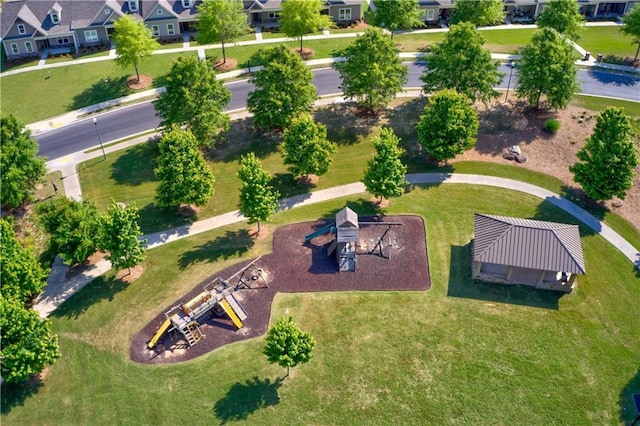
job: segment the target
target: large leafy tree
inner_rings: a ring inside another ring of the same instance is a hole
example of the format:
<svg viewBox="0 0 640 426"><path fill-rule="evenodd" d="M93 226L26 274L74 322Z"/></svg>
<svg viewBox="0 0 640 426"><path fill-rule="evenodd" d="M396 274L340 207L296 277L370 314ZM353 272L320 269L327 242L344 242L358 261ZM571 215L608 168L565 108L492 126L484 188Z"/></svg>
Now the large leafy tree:
<svg viewBox="0 0 640 426"><path fill-rule="evenodd" d="M501 80L504 75L497 70L498 62L492 60L490 52L483 47L484 39L471 23L461 23L451 27L441 43L436 46L428 58L428 67L420 78L424 83L423 90L428 93L443 89L452 89L464 94L473 101L480 100L486 103L492 98L496 97L498 93L494 88Z"/></svg>
<svg viewBox="0 0 640 426"><path fill-rule="evenodd" d="M1 127L0 133L1 141L0 147L1 167L0 173L1 179L0 203L2 206L17 207L26 201L30 200L36 184L46 175L45 158L36 156L39 148L37 142L30 137L30 131L13 116L0 117Z"/></svg>
<svg viewBox="0 0 640 426"><path fill-rule="evenodd" d="M240 165L237 175L242 182L242 187L240 191L240 210L247 219L250 224L257 222L258 230L260 234L260 222L266 220L277 211L280 194L277 190L274 190L270 183L272 176L262 166L260 162L253 152L251 152L241 158Z"/></svg>
<svg viewBox="0 0 640 426"><path fill-rule="evenodd" d="M160 153L156 161L157 165L153 172L160 181L157 191L156 199L158 204L163 207L174 207L184 204L199 206L205 205L214 194L214 188L215 178L198 146L198 142L192 133L188 130L184 131L174 127L163 135L159 144Z"/></svg>
<svg viewBox="0 0 640 426"><path fill-rule="evenodd" d="M635 54L634 61L638 59L638 56L640 52L640 6L635 6L627 15L623 17L623 24L620 28L623 33L627 35L632 37L632 43L638 45L638 47Z"/></svg>
<svg viewBox="0 0 640 426"><path fill-rule="evenodd" d="M98 242L98 247L102 250L109 252L107 259L111 261L112 266L118 269L127 268L130 274L132 267L144 260L146 253L145 240L139 239L142 235L138 224L139 216L137 208L133 205L127 206L112 200L111 204L106 214L100 217L100 223Z"/></svg>
<svg viewBox="0 0 640 426"><path fill-rule="evenodd" d="M300 44L300 52L303 48L303 35L323 29L330 28L333 24L331 18L327 15L321 13L324 8L324 2L321 0L288 0L282 3L282 9L280 21L281 25L280 29L288 36L299 38Z"/></svg>
<svg viewBox="0 0 640 426"><path fill-rule="evenodd" d="M129 15L124 15L114 23L114 33L112 39L115 45L116 55L116 63L123 68L134 66L136 73L137 81L140 81L140 77L138 65L152 54L153 50L158 49L159 45L153 37L151 30L146 27L142 21L138 21Z"/></svg>
<svg viewBox="0 0 640 426"><path fill-rule="evenodd" d="M398 55L399 51L393 43L390 36L383 34L380 29L375 28L366 30L364 35L360 36L342 51L335 54L345 58L345 62L337 62L335 66L341 76L343 93L348 98L356 100L370 110L381 108L388 104L402 88L408 77L408 69L401 61Z"/></svg>
<svg viewBox="0 0 640 426"><path fill-rule="evenodd" d="M632 131L629 117L625 115L622 109L610 107L606 109L598 116L596 125L592 134L577 154L579 161L569 168L574 173L574 180L581 184L587 196L595 200L609 200L615 196L621 199L625 198L627 190L632 187L635 174L635 168L638 164L638 154L631 136Z"/></svg>
<svg viewBox="0 0 640 426"><path fill-rule="evenodd" d="M581 37L579 33L584 20L579 11L578 3L574 0L552 0L545 5L538 18L537 25L541 28L546 27L554 29L563 35L568 37L573 40L577 40Z"/></svg>
<svg viewBox="0 0 640 426"><path fill-rule="evenodd" d="M380 203L383 198L397 197L403 194L407 182L405 178L407 167L402 163L401 158L404 151L399 147L400 140L390 128L384 128L378 137L374 138L373 142L376 153L374 157L368 162L363 181L368 192L380 198Z"/></svg>
<svg viewBox="0 0 640 426"><path fill-rule="evenodd" d="M198 15L197 30L197 39L200 44L206 44L219 41L222 45L223 63L226 63L226 55L225 44L233 41L246 34L250 31L242 0L204 0L197 8Z"/></svg>
<svg viewBox="0 0 640 426"><path fill-rule="evenodd" d="M325 174L328 170L332 163L331 155L337 152L337 145L327 140L327 128L322 124L316 124L310 114L302 114L291 122L290 126L286 128L283 136L282 149L284 164L292 166L289 169L296 175L300 174L307 176L310 174L321 175Z"/></svg>
<svg viewBox="0 0 640 426"><path fill-rule="evenodd" d="M424 13L420 8L417 0L377 0L375 3L375 11L371 15L376 26L387 28L391 33L399 29L409 29L422 26L424 23L422 19Z"/></svg>
<svg viewBox="0 0 640 426"><path fill-rule="evenodd" d="M504 21L504 8L501 0L457 0L453 11L450 17L450 24L456 24L462 22L469 22L476 26L487 26L499 24Z"/></svg>
<svg viewBox="0 0 640 426"><path fill-rule="evenodd" d="M317 97L317 92L312 82L313 76L310 69L303 62L298 55L292 52L282 44L275 47L264 49L260 57L264 67L253 75L249 81L257 87L248 96L247 103L249 111L254 114L254 122L258 127L269 128L284 128L290 123L292 119L301 113L310 112Z"/></svg>
<svg viewBox="0 0 640 426"><path fill-rule="evenodd" d="M158 114L162 119L161 126L170 127L174 125L188 127L197 139L200 146L209 147L220 134L229 128L230 123L228 115L224 113L224 109L229 103L231 96L229 90L216 79L215 73L204 61L200 61L194 57L180 57L173 64L171 70L167 75L164 83L166 91L160 95L154 104Z"/></svg>
<svg viewBox="0 0 640 426"><path fill-rule="evenodd" d="M4 219L0 219L0 284L1 294L7 298L18 301L23 305L27 303L40 293L46 284L46 274L32 251L22 245L16 237L13 226L13 222L11 218Z"/></svg>
<svg viewBox="0 0 640 426"><path fill-rule="evenodd" d="M312 358L315 345L315 341L310 333L301 331L290 316L288 319L282 318L268 329L266 339L266 344L263 352L270 363L274 363L287 368L287 376L289 376L290 368L294 367L299 364L308 362Z"/></svg>
<svg viewBox="0 0 640 426"><path fill-rule="evenodd" d="M529 103L539 108L542 95L546 96L548 106L552 108L565 108L579 87L572 47L560 37L555 30L548 28L543 28L536 31L533 35L530 43L521 49L519 61L520 66L518 84L516 89L518 96L526 98Z"/></svg>
<svg viewBox="0 0 640 426"><path fill-rule="evenodd" d="M97 206L88 200L80 202L63 197L59 197L38 206L39 219L42 226L51 237L49 241L49 250L54 253L58 253L65 263L71 264L83 262L97 250L98 216Z"/></svg>
<svg viewBox="0 0 640 426"><path fill-rule="evenodd" d="M475 145L479 125L477 113L464 95L452 90L444 90L431 96L417 127L419 141L430 155L441 161L446 161L471 148Z"/></svg>

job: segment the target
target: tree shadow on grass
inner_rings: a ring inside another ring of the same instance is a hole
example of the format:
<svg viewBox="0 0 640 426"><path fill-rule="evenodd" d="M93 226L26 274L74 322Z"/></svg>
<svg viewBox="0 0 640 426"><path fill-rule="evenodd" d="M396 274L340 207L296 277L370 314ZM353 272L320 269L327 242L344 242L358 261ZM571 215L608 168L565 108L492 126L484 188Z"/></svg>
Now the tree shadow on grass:
<svg viewBox="0 0 640 426"><path fill-rule="evenodd" d="M281 199L305 194L309 194L313 187L308 185L300 184L296 178L292 173L276 173L271 179L270 183L275 190L279 191Z"/></svg>
<svg viewBox="0 0 640 426"><path fill-rule="evenodd" d="M107 277L103 275L96 278L90 283L72 296L59 307L51 313L51 317L60 318L77 318L95 304L103 300L112 301L116 294L126 289L128 285L126 282L115 278L115 276Z"/></svg>
<svg viewBox="0 0 640 426"><path fill-rule="evenodd" d="M99 80L89 87L74 97L68 108L70 111L96 104L109 100L115 99L130 94L131 92L127 85L127 76L121 76L113 78L109 77Z"/></svg>
<svg viewBox="0 0 640 426"><path fill-rule="evenodd" d="M138 222L142 233L146 234L170 229L190 224L198 220L198 216L185 216L180 213L178 208L164 208L159 206L152 202L140 208L139 213L140 217Z"/></svg>
<svg viewBox="0 0 640 426"><path fill-rule="evenodd" d="M254 245L254 241L251 237L246 229L235 231L228 231L223 235L194 248L194 249L186 252L181 255L178 262L180 268L184 269L196 263L207 262L215 262L221 259L227 259L233 256L240 256L248 251Z"/></svg>
<svg viewBox="0 0 640 426"><path fill-rule="evenodd" d="M351 145L357 143L362 137L366 137L378 123L378 117L359 117L354 114L355 103L343 103L339 104L334 104L324 107L316 109L314 113L314 121L324 124L327 128L327 138L331 141L339 145Z"/></svg>
<svg viewBox="0 0 640 426"><path fill-rule="evenodd" d="M215 403L213 409L215 415L220 421L222 425L232 421L246 420L252 414L258 410L277 405L281 401L277 390L282 386L283 378L279 378L273 382L268 378L262 380L255 376L244 383L237 382L233 384L225 396Z"/></svg>
<svg viewBox="0 0 640 426"><path fill-rule="evenodd" d="M355 201L347 201L343 207L336 208L329 211L325 217L334 220L337 213L345 207L348 207L358 215L359 221L378 221L384 214L383 208L382 208L371 200L361 198Z"/></svg>
<svg viewBox="0 0 640 426"><path fill-rule="evenodd" d="M388 125L400 139L401 137L403 143L417 143L417 126L424 109L428 102L426 97L417 97L401 104L393 109L389 108L384 112L388 120Z"/></svg>
<svg viewBox="0 0 640 426"><path fill-rule="evenodd" d="M471 272L472 245L471 242L464 246L451 246L450 272L447 296L451 297L466 298L501 303L557 310L559 309L559 300L565 293L556 291L542 290L523 285L506 285L494 283L490 283L472 279Z"/></svg>
<svg viewBox="0 0 640 426"><path fill-rule="evenodd" d="M637 416L640 416L640 407L636 408L633 398L633 394L640 394L640 369L639 367L635 374L619 395L620 413L620 422L627 425L631 424Z"/></svg>
<svg viewBox="0 0 640 426"><path fill-rule="evenodd" d="M39 375L34 375L32 378L24 382L15 384L13 383L3 383L0 390L0 413L3 415L9 414L14 407L23 406L26 400L39 392L40 388L44 385Z"/></svg>
<svg viewBox="0 0 640 426"><path fill-rule="evenodd" d="M148 142L135 145L131 147L112 164L111 171L111 176L118 184L122 185L137 186L147 182L157 181L156 180L153 170L155 166L155 159L159 153L158 144L158 139L150 139Z"/></svg>
<svg viewBox="0 0 640 426"><path fill-rule="evenodd" d="M237 163L241 156L249 152L253 152L257 157L261 159L266 157L277 151L282 138L282 132L278 131L264 131L256 130L253 124L253 119L251 117L232 121L230 129L222 134L221 138L212 149L206 153L207 158L212 160L223 161L229 163Z"/></svg>

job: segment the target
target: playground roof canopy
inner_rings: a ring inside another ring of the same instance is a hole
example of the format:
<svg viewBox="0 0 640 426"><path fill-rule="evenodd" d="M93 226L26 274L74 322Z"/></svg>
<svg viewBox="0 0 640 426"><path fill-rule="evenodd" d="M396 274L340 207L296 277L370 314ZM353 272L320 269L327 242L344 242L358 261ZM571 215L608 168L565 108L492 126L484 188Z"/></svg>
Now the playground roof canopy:
<svg viewBox="0 0 640 426"><path fill-rule="evenodd" d="M347 207L345 207L336 214L336 225L338 228L345 227L351 227L358 228L358 215L354 211Z"/></svg>

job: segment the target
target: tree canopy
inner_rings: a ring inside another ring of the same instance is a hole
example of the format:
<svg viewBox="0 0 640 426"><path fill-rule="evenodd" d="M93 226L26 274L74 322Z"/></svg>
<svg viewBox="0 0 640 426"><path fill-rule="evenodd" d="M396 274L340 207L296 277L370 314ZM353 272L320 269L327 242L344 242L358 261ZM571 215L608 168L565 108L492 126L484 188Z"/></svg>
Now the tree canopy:
<svg viewBox="0 0 640 426"><path fill-rule="evenodd" d="M210 147L223 131L229 130L230 122L229 116L224 112L230 101L231 95L229 91L221 82L216 79L215 73L204 61L200 61L195 57L179 57L172 65L171 69L164 79L165 92L160 94L154 104L158 114L162 119L160 125L164 127L170 127L174 125L188 127L197 139L200 146Z"/></svg>
<svg viewBox="0 0 640 426"><path fill-rule="evenodd" d="M260 221L265 221L276 212L279 205L278 202L280 195L278 191L273 189L270 183L272 176L262 166L260 162L253 152L241 157L240 166L237 175L243 183L240 192L240 210L247 219L250 224L258 222L258 234L260 231Z"/></svg>
<svg viewBox="0 0 640 426"><path fill-rule="evenodd" d="M310 69L303 62L298 55L292 52L285 45L280 45L262 50L260 57L263 62L264 67L253 75L249 80L257 87L248 96L247 103L249 111L254 114L253 120L258 127L267 128L286 128L293 118L302 113L310 112L317 97L317 92L312 82L313 76Z"/></svg>
<svg viewBox="0 0 640 426"><path fill-rule="evenodd" d="M321 175L325 174L328 170L332 163L331 155L337 152L337 145L327 140L327 128L322 124L316 124L310 114L302 114L294 119L289 126L285 130L282 143L282 153L285 165L291 165L290 170L296 175L301 174L305 176L310 174Z"/></svg>
<svg viewBox="0 0 640 426"><path fill-rule="evenodd" d="M107 213L100 217L100 227L98 241L98 247L102 250L109 252L106 258L111 262L112 266L116 269L128 268L130 274L130 268L144 260L146 254L145 241L140 239L142 235L138 224L139 216L137 208L133 205L128 206L116 202L112 199L111 204L108 209Z"/></svg>
<svg viewBox="0 0 640 426"><path fill-rule="evenodd" d="M223 63L226 63L226 55L225 44L231 42L244 35L250 32L251 28L248 24L242 0L204 0L197 8L198 16L198 20L196 24L197 31L196 36L198 43L203 44L218 42L222 43Z"/></svg>
<svg viewBox="0 0 640 426"><path fill-rule="evenodd" d="M345 62L336 62L335 66L340 74L342 82L341 88L345 97L356 100L368 109L372 110L384 107L401 91L408 78L408 69L402 62L398 55L399 51L395 46L390 36L383 34L379 28L369 29L343 50L335 54L345 58Z"/></svg>
<svg viewBox="0 0 640 426"><path fill-rule="evenodd" d="M463 22L468 22L476 26L488 26L503 23L505 15L502 0L456 0L454 9L450 17L450 21L451 25Z"/></svg>
<svg viewBox="0 0 640 426"><path fill-rule="evenodd" d="M315 345L315 341L310 333L301 331L290 316L288 319L282 318L268 329L266 339L266 345L263 352L270 363L274 363L287 368L287 376L289 376L290 368L309 361L313 356L313 352Z"/></svg>
<svg viewBox="0 0 640 426"><path fill-rule="evenodd" d="M534 33L530 42L522 48L518 62L520 66L518 82L516 89L518 96L527 99L529 103L539 108L542 94L546 96L547 105L551 108L565 108L579 87L572 47L553 30L549 28L541 28Z"/></svg>
<svg viewBox="0 0 640 426"><path fill-rule="evenodd" d="M299 38L300 44L300 52L303 48L303 35L320 30L333 27L333 22L329 16L321 13L324 9L325 5L322 0L287 0L282 3L282 8L280 20L281 25L280 30L290 37Z"/></svg>
<svg viewBox="0 0 640 426"><path fill-rule="evenodd" d="M577 153L578 162L569 168L574 175L574 180L581 185L587 196L595 200L608 200L614 197L624 199L628 190L632 187L635 174L635 168L638 164L638 154L631 136L632 132L630 118L624 114L623 109L610 107L604 110L597 118L597 122L592 135L587 140L585 144Z"/></svg>
<svg viewBox="0 0 640 426"><path fill-rule="evenodd" d="M401 162L401 157L404 152L399 146L400 139L394 133L392 129L388 128L384 128L378 137L374 138L373 142L376 153L374 157L368 161L368 165L363 180L368 192L377 197L384 198L398 197L403 194L407 183L405 176L408 168Z"/></svg>
<svg viewBox="0 0 640 426"><path fill-rule="evenodd" d="M579 39L581 26L584 20L579 11L578 3L574 0L552 0L547 3L538 17L537 24L540 28L546 27L554 29L563 35L575 41Z"/></svg>
<svg viewBox="0 0 640 426"><path fill-rule="evenodd" d="M45 159L37 156L39 147L36 141L30 137L30 131L12 115L0 117L0 135L1 139L0 150L1 184L0 205L8 207L18 207L24 202L32 199L32 194L36 186L46 174Z"/></svg>
<svg viewBox="0 0 640 426"><path fill-rule="evenodd" d="M423 90L428 93L443 89L453 89L469 97L472 101L481 100L485 103L499 94L494 89L500 82L504 75L497 70L498 62L492 60L490 50L483 48L484 39L471 23L460 23L451 27L449 32L445 35L443 41L436 46L427 60L429 65L421 77L424 83Z"/></svg>
<svg viewBox="0 0 640 426"><path fill-rule="evenodd" d="M131 16L125 14L114 23L114 32L112 39L115 45L116 55L115 63L122 67L127 68L134 65L138 82L140 77L138 66L141 62L152 54L153 50L158 49L159 45L152 35L151 30L146 27L142 21L137 21Z"/></svg>
<svg viewBox="0 0 640 426"><path fill-rule="evenodd" d="M214 188L215 178L204 157L198 147L198 142L192 133L188 130L184 131L174 127L163 135L159 144L160 153L156 161L157 165L153 172L160 182L157 191L156 200L159 206L166 207L174 207L184 204L199 206L205 205L214 194Z"/></svg>
<svg viewBox="0 0 640 426"><path fill-rule="evenodd" d="M631 36L633 40L632 43L638 45L638 47L635 54L634 61L638 59L638 56L640 52L640 6L636 6L630 10L627 15L623 17L623 24L620 28L622 32L626 35Z"/></svg>
<svg viewBox="0 0 640 426"><path fill-rule="evenodd" d="M465 96L453 90L448 89L437 93L429 98L429 103L420 119L417 128L419 142L423 145L428 153L440 161L446 161L471 148L475 145L479 124L477 114Z"/></svg>
<svg viewBox="0 0 640 426"><path fill-rule="evenodd" d="M417 0L376 0L375 3L376 10L372 12L371 17L375 25L386 28L393 33L395 31L399 29L409 29L422 26L424 24L423 19L424 12L420 8Z"/></svg>

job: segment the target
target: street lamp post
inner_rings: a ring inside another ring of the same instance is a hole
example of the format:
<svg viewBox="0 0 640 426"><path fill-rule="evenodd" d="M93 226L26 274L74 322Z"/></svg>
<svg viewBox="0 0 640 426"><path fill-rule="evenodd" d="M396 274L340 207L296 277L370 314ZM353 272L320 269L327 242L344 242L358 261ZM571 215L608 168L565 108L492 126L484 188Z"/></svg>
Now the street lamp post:
<svg viewBox="0 0 640 426"><path fill-rule="evenodd" d="M104 158L106 161L106 156L102 140L101 135L98 128L97 120L94 116L93 120L99 141L103 156L103 160Z"/></svg>
<svg viewBox="0 0 640 426"><path fill-rule="evenodd" d="M515 61L513 60L511 60L509 64L510 66L510 71L509 76L507 89L505 99L505 104L508 100L508 97L510 86L513 70L515 66Z"/></svg>

